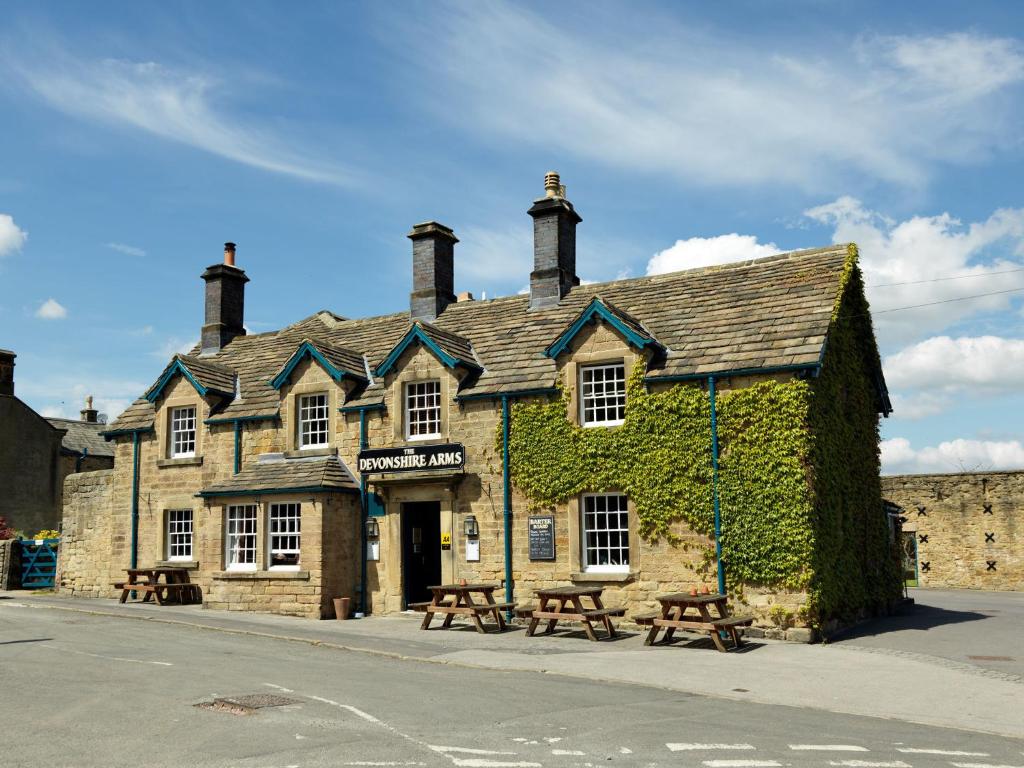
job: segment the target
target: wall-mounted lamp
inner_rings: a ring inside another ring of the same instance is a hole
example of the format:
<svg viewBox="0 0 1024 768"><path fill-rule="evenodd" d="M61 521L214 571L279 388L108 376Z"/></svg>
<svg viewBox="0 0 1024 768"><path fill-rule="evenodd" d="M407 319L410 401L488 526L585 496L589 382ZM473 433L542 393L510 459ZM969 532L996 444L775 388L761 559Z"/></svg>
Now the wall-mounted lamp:
<svg viewBox="0 0 1024 768"><path fill-rule="evenodd" d="M379 525L376 519L372 517L368 517L366 520L366 534L368 539L379 539L380 536Z"/></svg>
<svg viewBox="0 0 1024 768"><path fill-rule="evenodd" d="M474 515L468 515L464 521L464 533L467 538L474 539L479 537L479 529L477 521Z"/></svg>

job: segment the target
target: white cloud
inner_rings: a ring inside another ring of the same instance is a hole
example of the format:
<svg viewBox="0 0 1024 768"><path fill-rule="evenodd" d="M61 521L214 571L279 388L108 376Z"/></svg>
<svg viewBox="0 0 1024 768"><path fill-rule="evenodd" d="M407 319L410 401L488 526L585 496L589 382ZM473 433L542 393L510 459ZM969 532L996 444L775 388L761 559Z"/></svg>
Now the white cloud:
<svg viewBox="0 0 1024 768"><path fill-rule="evenodd" d="M34 60L27 57L6 63L34 93L57 110L89 120L133 128L165 139L187 145L252 167L313 181L335 184L351 183L349 175L336 166L293 149L297 141L278 137L253 124L254 120L235 108L230 114L223 84L204 74L179 71L154 62L139 62L108 59L100 61L76 60L65 53Z"/></svg>
<svg viewBox="0 0 1024 768"><path fill-rule="evenodd" d="M156 349L149 354L163 360L168 360L176 354L188 354L199 341L199 339L183 340L178 337L169 337Z"/></svg>
<svg viewBox="0 0 1024 768"><path fill-rule="evenodd" d="M54 298L49 298L41 304L35 313L35 316L42 319L51 320L63 319L67 317L67 309L59 303Z"/></svg>
<svg viewBox="0 0 1024 768"><path fill-rule="evenodd" d="M463 227L458 234L460 241L456 255L457 281L476 294L480 292L479 286L491 286L512 281L518 281L529 275L533 262L533 235L531 223L527 223L498 230L475 226Z"/></svg>
<svg viewBox="0 0 1024 768"><path fill-rule="evenodd" d="M567 153L636 173L667 174L694 184L789 184L821 190L854 172L901 186L925 184L936 163L975 161L1017 140L1016 100L1008 94L1022 82L1024 57L1016 41L972 32L940 36L878 37L816 47L805 40L752 41L730 32L648 15L634 21L591 6L574 20L556 23L520 5L493 2L452 5L435 19L398 20L401 54L410 58L416 77L430 80L430 88L420 88L425 104L460 128L499 145L511 140L540 145L549 153Z"/></svg>
<svg viewBox="0 0 1024 768"><path fill-rule="evenodd" d="M952 338L940 335L915 344L885 358L883 366L888 384L896 388L926 388L953 392L980 388L990 392L1018 392L1024 389L1024 340L989 336Z"/></svg>
<svg viewBox="0 0 1024 768"><path fill-rule="evenodd" d="M893 408L892 419L915 421L928 418L944 412L950 408L954 401L952 397L946 394L924 391L914 391L907 393L891 393L890 398Z"/></svg>
<svg viewBox="0 0 1024 768"><path fill-rule="evenodd" d="M1006 310L1017 294L1003 294L888 313L886 309L919 305L1016 288L1024 288L1024 272L997 274L1024 267L1024 209L999 209L983 221L965 224L948 213L931 216L916 216L899 223L865 207L860 201L850 197L842 197L833 202L807 210L804 214L813 220L834 226L832 238L834 243L854 242L858 244L875 323L882 344L905 342L938 332L977 313ZM952 277L933 282L919 281Z"/></svg>
<svg viewBox="0 0 1024 768"><path fill-rule="evenodd" d="M707 238L695 237L684 240L677 240L674 245L655 254L647 264L647 274L650 275L764 257L780 253L778 248L774 243L760 244L755 236L743 235L734 233Z"/></svg>
<svg viewBox="0 0 1024 768"><path fill-rule="evenodd" d="M13 217L8 214L0 214L0 257L8 255L21 249L28 237L28 233L19 228L14 221Z"/></svg>
<svg viewBox="0 0 1024 768"><path fill-rule="evenodd" d="M79 370L64 374L35 376L18 382L18 395L31 404L45 416L78 419L87 395L94 395L94 408L108 416L108 421L113 421L127 406L144 392L150 386L131 379L121 379L98 375L91 371Z"/></svg>
<svg viewBox="0 0 1024 768"><path fill-rule="evenodd" d="M111 249L126 255L136 257L143 257L147 254L144 249L133 246L115 242L110 242L105 245Z"/></svg>
<svg viewBox="0 0 1024 768"><path fill-rule="evenodd" d="M1019 441L986 441L961 438L941 443L937 446L915 449L906 438L898 437L881 442L882 471L886 474L891 474L1020 469L1024 468L1024 445Z"/></svg>

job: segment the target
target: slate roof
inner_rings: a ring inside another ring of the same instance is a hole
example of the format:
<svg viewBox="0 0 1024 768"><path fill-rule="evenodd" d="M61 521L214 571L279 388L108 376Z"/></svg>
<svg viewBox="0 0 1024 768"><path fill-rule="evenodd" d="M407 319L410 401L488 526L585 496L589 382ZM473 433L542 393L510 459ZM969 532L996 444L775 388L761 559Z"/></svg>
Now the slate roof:
<svg viewBox="0 0 1024 768"><path fill-rule="evenodd" d="M557 361L544 356L544 351L598 295L620 316L657 340L666 350L648 378L714 374L788 366L815 366L820 363L849 248L844 244L724 265L576 287L555 307L530 311L528 295L452 303L434 322L421 324L436 342L461 357L468 355L482 367L478 376L470 377L459 395L488 395L555 386ZM279 411L279 393L268 384L305 338L362 353L373 371L411 328L409 312L350 320L322 311L276 332L237 337L210 360L240 375L240 396L227 403L213 418L274 417ZM143 399L132 404L110 430L149 428L153 423L154 407ZM379 377L346 406L369 405L383 401L383 383Z"/></svg>
<svg viewBox="0 0 1024 768"><path fill-rule="evenodd" d="M330 344L324 341L316 342L310 339L303 339L295 351L279 370L275 372L271 380L273 384L281 384L288 379L284 374L290 375L295 365L301 358L310 356L309 347L317 351L331 366L358 379L367 380L367 365L363 356L357 352Z"/></svg>
<svg viewBox="0 0 1024 768"><path fill-rule="evenodd" d="M169 373L179 364L185 367L201 386L215 393L233 396L235 391L235 371L212 358L203 358L193 355L176 354L156 382L147 392L147 396L167 383Z"/></svg>
<svg viewBox="0 0 1024 768"><path fill-rule="evenodd" d="M210 486L199 492L198 496L254 495L276 491L286 492L290 490L358 492L359 485L337 455L327 457L287 459L268 461L258 461L247 466L227 480Z"/></svg>
<svg viewBox="0 0 1024 768"><path fill-rule="evenodd" d="M46 418L48 422L57 429L65 430L66 433L62 439L62 448L67 451L82 455L86 450L89 456L114 457L114 447L103 438L101 434L108 426L104 424L59 418Z"/></svg>

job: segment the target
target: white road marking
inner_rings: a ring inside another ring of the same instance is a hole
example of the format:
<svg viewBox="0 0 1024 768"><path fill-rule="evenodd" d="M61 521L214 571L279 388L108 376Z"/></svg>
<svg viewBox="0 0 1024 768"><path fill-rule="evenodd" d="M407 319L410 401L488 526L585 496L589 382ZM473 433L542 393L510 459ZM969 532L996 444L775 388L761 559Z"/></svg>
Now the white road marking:
<svg viewBox="0 0 1024 768"><path fill-rule="evenodd" d="M781 764L773 760L709 760L703 761L703 765L709 768L781 768Z"/></svg>
<svg viewBox="0 0 1024 768"><path fill-rule="evenodd" d="M585 752L577 750L573 750L553 749L551 752L552 755L561 756L584 756Z"/></svg>
<svg viewBox="0 0 1024 768"><path fill-rule="evenodd" d="M562 738L560 737L548 737L544 739L549 743L556 743L562 740Z"/></svg>
<svg viewBox="0 0 1024 768"><path fill-rule="evenodd" d="M866 747L854 745L824 744L823 745L807 744L790 744L789 749L797 751L835 751L858 752L864 752L869 751Z"/></svg>
<svg viewBox="0 0 1024 768"><path fill-rule="evenodd" d="M619 752L621 754L632 754L633 752L632 750L626 747L620 747Z"/></svg>
<svg viewBox="0 0 1024 768"><path fill-rule="evenodd" d="M480 749L449 746L428 745L429 749L443 754L452 753L456 753L480 755L516 755L517 753L509 751L496 751Z"/></svg>
<svg viewBox="0 0 1024 768"><path fill-rule="evenodd" d="M951 764L957 768L1024 768L1024 766L998 765L978 763L962 763L954 762Z"/></svg>
<svg viewBox="0 0 1024 768"><path fill-rule="evenodd" d="M264 682L263 685L287 693L294 693L294 690L271 683Z"/></svg>
<svg viewBox="0 0 1024 768"><path fill-rule="evenodd" d="M135 663L146 664L171 667L174 664L168 662L143 660L129 658L108 656L54 646L40 645L35 647L87 656L95 658L131 663Z"/></svg>
<svg viewBox="0 0 1024 768"><path fill-rule="evenodd" d="M989 757L990 753L951 750L947 750L924 748L897 748L898 752L910 754L929 754L936 755L959 756Z"/></svg>
<svg viewBox="0 0 1024 768"><path fill-rule="evenodd" d="M340 765L347 766L379 766L383 767L388 766L425 766L426 764L422 762L410 761L405 762L387 761L351 761L340 763Z"/></svg>
<svg viewBox="0 0 1024 768"><path fill-rule="evenodd" d="M667 743L666 746L670 751L689 751L712 750L752 750L756 748L750 744L696 743Z"/></svg>
<svg viewBox="0 0 1024 768"><path fill-rule="evenodd" d="M522 761L497 761L478 758L452 758L454 764L460 768L542 768L541 763Z"/></svg>
<svg viewBox="0 0 1024 768"><path fill-rule="evenodd" d="M324 703L346 710L367 721L387 727L384 723L374 716L359 709L351 705L344 704L321 697L310 695L309 698Z"/></svg>
<svg viewBox="0 0 1024 768"><path fill-rule="evenodd" d="M900 761L883 761L879 762L858 760L841 760L839 761L830 761L829 766L840 766L844 768L911 768L910 764Z"/></svg>

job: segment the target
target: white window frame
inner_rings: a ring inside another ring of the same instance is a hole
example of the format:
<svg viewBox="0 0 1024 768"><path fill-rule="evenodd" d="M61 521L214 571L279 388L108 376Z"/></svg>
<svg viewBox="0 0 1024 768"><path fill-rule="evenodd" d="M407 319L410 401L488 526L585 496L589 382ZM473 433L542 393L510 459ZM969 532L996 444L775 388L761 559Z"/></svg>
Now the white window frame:
<svg viewBox="0 0 1024 768"><path fill-rule="evenodd" d="M625 494L617 493L584 494L580 501L581 565L584 572L595 573L628 573L630 569L630 520L628 499ZM606 515L604 528L597 527L598 515ZM613 514L618 516L614 527L608 524L607 516ZM621 561L624 555L625 562L611 563L613 551L617 554ZM590 546L588 535L592 532L596 535L594 545ZM618 536L618 543L613 546L611 542L614 534ZM593 524L588 526L588 515L593 515ZM606 535L605 543L601 543L601 533ZM613 498L615 502L615 510L610 509ZM601 557L602 551L608 554L606 558ZM598 561L591 564L592 557ZM601 563L602 558L610 562Z"/></svg>
<svg viewBox="0 0 1024 768"><path fill-rule="evenodd" d="M626 378L624 361L594 365L581 366L579 374L579 420L581 425L586 427L613 426L621 425L624 421L624 416L626 397ZM605 417L609 409L622 410L621 418L618 414L612 419L596 417L597 411L604 411ZM597 384L602 387L602 394L594 394L594 375L600 373L601 379ZM610 396L603 388L608 383L615 385L615 389ZM588 419L588 411L593 411L594 417ZM621 399L621 403L607 402ZM607 378L609 373L614 374L612 378Z"/></svg>
<svg viewBox="0 0 1024 768"><path fill-rule="evenodd" d="M237 571L255 571L257 567L257 562L259 506L255 504L229 505L225 514L225 562L226 570ZM241 552L248 553L244 561L238 561L234 556ZM235 546L236 539L241 543L248 543L252 546L239 547ZM238 512L242 513L237 520L233 519ZM248 538L249 542L241 542ZM241 525L248 522L249 526Z"/></svg>
<svg viewBox="0 0 1024 768"><path fill-rule="evenodd" d="M439 379L412 382L406 382L403 387L403 405L405 428L405 438L409 441L436 439L442 437L441 430L441 383ZM436 426L435 431L413 434L413 414L428 414L426 419L417 419L415 425ZM431 419L429 415L431 411L436 412L436 419ZM419 398L414 406L414 398Z"/></svg>
<svg viewBox="0 0 1024 768"><path fill-rule="evenodd" d="M328 393L322 393L301 394L296 397L296 409L298 416L297 439L299 450L305 450L323 448L330 445L330 399ZM318 428L307 434L306 425L315 423L319 427L322 422L322 429ZM309 436L322 436L322 442L308 442ZM322 399L322 403L318 402L314 405L307 405L307 400Z"/></svg>
<svg viewBox="0 0 1024 768"><path fill-rule="evenodd" d="M193 561L194 529L194 514L192 509L168 509L165 514L166 520L166 555L168 561ZM174 553L176 549L180 549L178 553Z"/></svg>
<svg viewBox="0 0 1024 768"><path fill-rule="evenodd" d="M195 457L198 438L197 420L198 410L195 405L172 407L169 414L169 458L190 458ZM183 435L181 443L186 446L191 442L191 450L179 450L179 435ZM191 432L191 438L186 437Z"/></svg>
<svg viewBox="0 0 1024 768"><path fill-rule="evenodd" d="M269 570L281 570L296 571L300 569L301 561L301 515L302 505L298 502L275 502L268 504L267 515L267 566ZM294 553L296 561L294 564L274 565L274 556L279 553L289 555ZM281 547L280 539L294 539L294 546Z"/></svg>

